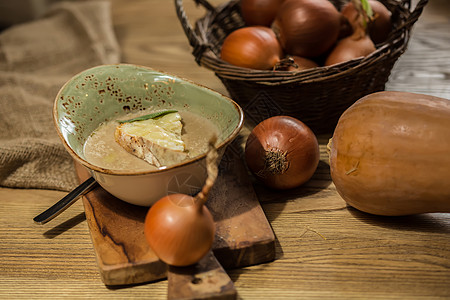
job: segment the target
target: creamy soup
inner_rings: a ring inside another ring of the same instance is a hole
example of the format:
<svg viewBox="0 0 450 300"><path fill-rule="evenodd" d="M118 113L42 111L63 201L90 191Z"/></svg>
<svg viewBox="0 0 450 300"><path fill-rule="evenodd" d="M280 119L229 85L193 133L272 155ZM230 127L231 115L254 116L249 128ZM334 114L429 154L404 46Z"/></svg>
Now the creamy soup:
<svg viewBox="0 0 450 300"><path fill-rule="evenodd" d="M134 170L139 171L156 170L156 167L141 159L129 153L115 141L114 133L116 128L119 124L115 119L101 124L87 139L84 146L84 151L85 159L92 164L104 168L118 170ZM193 158L206 152L208 147L208 142L214 135L219 136L219 129L209 120L196 114L186 111L178 111L182 118L183 129L182 132L182 140L184 141L188 155L188 159ZM130 119L143 114L129 114L124 118L123 116L117 119Z"/></svg>

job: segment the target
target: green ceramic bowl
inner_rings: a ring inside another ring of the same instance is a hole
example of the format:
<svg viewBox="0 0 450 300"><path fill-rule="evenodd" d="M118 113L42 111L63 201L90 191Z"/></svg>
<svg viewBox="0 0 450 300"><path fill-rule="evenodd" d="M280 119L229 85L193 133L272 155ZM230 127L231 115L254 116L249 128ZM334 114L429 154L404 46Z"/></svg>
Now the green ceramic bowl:
<svg viewBox="0 0 450 300"><path fill-rule="evenodd" d="M116 197L130 203L145 206L150 206L156 201L170 192L192 193L192 190L186 191L188 187L169 185L178 176L189 176L198 183L203 183L206 177L205 164L205 154L176 165L152 171L138 172L130 170L121 171L102 168L86 161L83 151L84 143L89 136L101 123L127 114L134 111L172 109L187 110L209 119L218 127L221 133L218 139L218 151L222 154L226 147L238 134L243 124L243 111L234 101L212 90L189 81L161 72L146 67L126 64L117 65L103 65L86 70L74 76L63 86L56 97L53 111L54 121L59 135L65 147L74 159L87 168L102 187Z"/></svg>

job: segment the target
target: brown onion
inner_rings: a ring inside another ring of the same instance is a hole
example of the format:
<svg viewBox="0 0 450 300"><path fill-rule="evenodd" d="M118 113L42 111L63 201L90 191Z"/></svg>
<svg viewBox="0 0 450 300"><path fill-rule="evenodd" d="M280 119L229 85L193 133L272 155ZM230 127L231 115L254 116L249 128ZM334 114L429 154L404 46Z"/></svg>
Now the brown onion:
<svg viewBox="0 0 450 300"><path fill-rule="evenodd" d="M241 0L240 3L241 13L244 20L247 26L253 26L257 25L264 26L270 26L275 18L279 7L284 0Z"/></svg>
<svg viewBox="0 0 450 300"><path fill-rule="evenodd" d="M368 18L361 10L363 9L361 5L357 7L355 7L355 5L353 1L348 1L341 9L341 15L345 17L349 22L353 30L353 31L361 29L366 30L366 25L369 19Z"/></svg>
<svg viewBox="0 0 450 300"><path fill-rule="evenodd" d="M275 67L276 70L285 71L301 71L317 67L319 66L316 62L310 59L302 57L296 56L287 56L287 57L281 60Z"/></svg>
<svg viewBox="0 0 450 300"><path fill-rule="evenodd" d="M340 19L341 23L340 25L340 29L338 37L338 40L346 37L351 35L353 33L353 29L352 26L349 21L348 18L341 14Z"/></svg>
<svg viewBox="0 0 450 300"><path fill-rule="evenodd" d="M327 0L286 0L280 7L272 27L279 39L282 47L286 53L303 57L317 57L329 50L336 41L339 35L341 22L339 13L335 7Z"/></svg>
<svg viewBox="0 0 450 300"><path fill-rule="evenodd" d="M373 0L369 0L369 4L370 4L373 12L373 16L368 25L369 34L371 38L375 44L381 43L385 41L392 30L391 13L381 2Z"/></svg>
<svg viewBox="0 0 450 300"><path fill-rule="evenodd" d="M350 36L340 40L328 56L326 59L324 66L328 66L348 61L354 59L367 56L368 55L376 50L375 46L369 36L360 30L356 32Z"/></svg>
<svg viewBox="0 0 450 300"><path fill-rule="evenodd" d="M262 181L266 186L277 189L288 189L300 186L310 179L314 173L318 165L320 155L318 142L313 132L302 122L292 117L286 116L276 116L267 119L258 124L252 131L247 140L245 148L245 157L247 165L256 178Z"/></svg>
<svg viewBox="0 0 450 300"><path fill-rule="evenodd" d="M223 43L221 51L221 57L224 61L237 66L261 70L270 70L278 63L283 55L283 52L279 43L274 33L270 28L261 26L250 26L241 28L234 31L226 37Z"/></svg>
<svg viewBox="0 0 450 300"><path fill-rule="evenodd" d="M391 13L381 2L374 0L368 0L368 4L370 5L372 12L372 16L368 16L366 12L363 9L361 5L356 6L352 0L342 7L341 12L342 15L349 20L354 30L357 30L354 28L363 28L369 35L372 40L375 44L383 42L386 40L392 28Z"/></svg>
<svg viewBox="0 0 450 300"><path fill-rule="evenodd" d="M208 177L202 191L198 193L195 197L183 194L171 194L160 199L150 208L146 216L145 222L144 233L147 241L150 247L157 256L164 262L170 265L179 266L187 266L196 263L208 253L212 246L215 234L215 224L212 216L205 204L208 194L216 179L218 170L217 165L217 152L211 141L207 159Z"/></svg>

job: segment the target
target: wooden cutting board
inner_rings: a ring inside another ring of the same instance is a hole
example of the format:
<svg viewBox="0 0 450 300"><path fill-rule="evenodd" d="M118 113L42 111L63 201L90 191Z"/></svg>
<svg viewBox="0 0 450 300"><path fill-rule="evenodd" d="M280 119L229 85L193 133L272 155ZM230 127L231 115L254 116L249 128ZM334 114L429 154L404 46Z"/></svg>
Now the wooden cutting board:
<svg viewBox="0 0 450 300"><path fill-rule="evenodd" d="M211 192L207 204L216 222L216 235L213 247L213 254L225 269L241 267L272 261L275 257L275 236L256 196L243 161L235 147L228 147L219 167L219 176ZM144 236L144 221L148 208L129 204L116 198L98 186L83 197L85 212L102 280L107 285L124 285L135 284L153 281L167 277L168 266L161 262L148 246ZM90 175L84 167L77 164L76 168L80 181L86 180Z"/></svg>

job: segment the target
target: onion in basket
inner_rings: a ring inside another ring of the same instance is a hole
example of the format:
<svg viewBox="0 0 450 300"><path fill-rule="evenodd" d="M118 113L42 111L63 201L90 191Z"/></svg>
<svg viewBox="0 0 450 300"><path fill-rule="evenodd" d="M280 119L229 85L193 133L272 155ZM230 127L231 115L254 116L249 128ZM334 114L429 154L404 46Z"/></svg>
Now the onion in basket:
<svg viewBox="0 0 450 300"><path fill-rule="evenodd" d="M341 9L341 13L351 24L353 28L363 28L368 34L373 42L377 44L385 41L390 33L392 29L391 13L381 2L374 0L366 0L359 2L362 0L358 0L354 1L351 1L345 4ZM367 6L365 10L362 3L366 3Z"/></svg>
<svg viewBox="0 0 450 300"><path fill-rule="evenodd" d="M370 21L368 26L369 34L374 43L376 44L384 42L387 38L392 29L391 13L381 2L374 0L368 0L373 12L373 16L371 21Z"/></svg>
<svg viewBox="0 0 450 300"><path fill-rule="evenodd" d="M237 66L261 70L271 70L279 62L283 55L282 49L274 33L270 28L261 26L250 26L241 28L234 31L226 37L223 43L221 51L221 57L224 61Z"/></svg>
<svg viewBox="0 0 450 300"><path fill-rule="evenodd" d="M369 15L363 8L362 5L355 6L354 2L348 2L346 6L344 6L341 12L348 20L352 26L353 32L351 35L338 41L336 45L326 58L325 65L328 66L339 63L366 56L375 51L376 49L374 44L368 33L367 25L371 16L371 10Z"/></svg>
<svg viewBox="0 0 450 300"><path fill-rule="evenodd" d="M287 57L283 59L278 63L277 64L274 69L280 71L301 71L306 70L320 66L316 63L316 62L310 59L302 57L296 56L292 56L288 55Z"/></svg>
<svg viewBox="0 0 450 300"><path fill-rule="evenodd" d="M272 27L279 39L282 47L287 54L313 58L320 56L332 47L335 43L339 35L341 26L341 15L331 2L327 0L286 0L280 7Z"/></svg>
<svg viewBox="0 0 450 300"><path fill-rule="evenodd" d="M336 46L333 49L326 59L325 65L328 66L348 61L354 59L367 56L371 53L376 50L375 46L369 36L363 32L356 32L350 36L340 40Z"/></svg>
<svg viewBox="0 0 450 300"><path fill-rule="evenodd" d="M242 16L247 26L261 25L262 26L270 26L275 18L279 7L284 0L240 0L240 7Z"/></svg>

